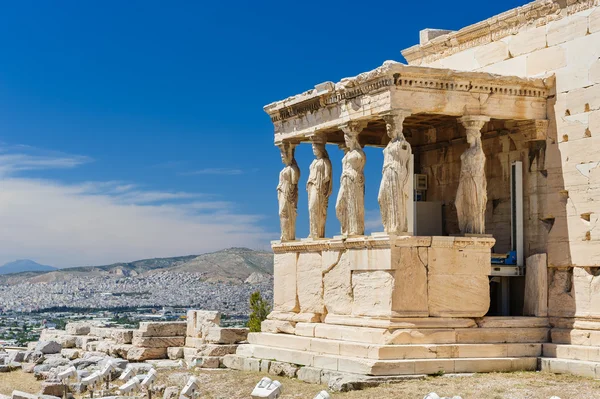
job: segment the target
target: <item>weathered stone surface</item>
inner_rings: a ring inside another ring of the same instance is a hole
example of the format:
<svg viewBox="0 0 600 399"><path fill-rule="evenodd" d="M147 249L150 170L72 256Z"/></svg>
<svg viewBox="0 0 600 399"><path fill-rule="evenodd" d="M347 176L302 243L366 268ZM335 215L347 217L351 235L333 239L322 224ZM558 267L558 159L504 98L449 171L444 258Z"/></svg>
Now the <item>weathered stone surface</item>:
<svg viewBox="0 0 600 399"><path fill-rule="evenodd" d="M227 368L237 370L243 370L243 359L245 358L234 354L230 355L228 355L224 356L223 361L224 366Z"/></svg>
<svg viewBox="0 0 600 399"><path fill-rule="evenodd" d="M134 336L144 337L185 337L186 334L187 324L186 322L141 322L138 330L134 332Z"/></svg>
<svg viewBox="0 0 600 399"><path fill-rule="evenodd" d="M264 320L261 324L261 331L266 332L278 333L295 334L295 327L296 323L294 322L278 320Z"/></svg>
<svg viewBox="0 0 600 399"><path fill-rule="evenodd" d="M427 247L409 247L396 247L391 251L392 259L392 266L394 270L394 290L392 298L392 309L395 316L417 317L428 316L427 266L428 260L428 253Z"/></svg>
<svg viewBox="0 0 600 399"><path fill-rule="evenodd" d="M544 317L548 315L548 279L547 254L537 254L527 258L526 263L526 278L524 300L524 309L523 314L526 316L535 316Z"/></svg>
<svg viewBox="0 0 600 399"><path fill-rule="evenodd" d="M297 261L297 292L300 310L301 312L316 313L324 313L322 273L323 269L322 261L322 257L320 253L299 253Z"/></svg>
<svg viewBox="0 0 600 399"><path fill-rule="evenodd" d="M514 57L533 52L545 48L547 43L546 36L546 26L542 26L537 28L532 29L522 32L512 37L508 44L510 54Z"/></svg>
<svg viewBox="0 0 600 399"><path fill-rule="evenodd" d="M328 313L343 315L350 315L352 311L352 295L351 268L350 259L352 255L349 250L342 253L336 251L327 251L323 253L323 263L325 267L323 282L324 302Z"/></svg>
<svg viewBox="0 0 600 399"><path fill-rule="evenodd" d="M317 368L311 367L303 367L298 370L297 375L298 379L310 383L317 384L321 384L321 374L322 370Z"/></svg>
<svg viewBox="0 0 600 399"><path fill-rule="evenodd" d="M101 338L98 337L90 336L78 336L76 339L76 347L82 349L86 346L86 344L90 342L97 341Z"/></svg>
<svg viewBox="0 0 600 399"><path fill-rule="evenodd" d="M392 300L394 292L395 280L394 271L352 271L352 291L353 295L352 316L390 317L392 312Z"/></svg>
<svg viewBox="0 0 600 399"><path fill-rule="evenodd" d="M14 399L38 399L37 395L24 392L16 390L13 390L12 393L11 398Z"/></svg>
<svg viewBox="0 0 600 399"><path fill-rule="evenodd" d="M44 395L50 395L60 397L62 397L64 393L64 389L62 383L59 381L43 381L41 385L41 394Z"/></svg>
<svg viewBox="0 0 600 399"><path fill-rule="evenodd" d="M588 30L588 21L586 16L572 15L549 23L547 29L547 40L548 46L553 46L562 43L567 42L586 35Z"/></svg>
<svg viewBox="0 0 600 399"><path fill-rule="evenodd" d="M132 343L133 335L134 330L128 329L113 329L111 333L110 338L117 344L130 344Z"/></svg>
<svg viewBox="0 0 600 399"><path fill-rule="evenodd" d="M136 336L137 332L134 335L132 342L132 345L136 347L155 348L164 348L181 346L182 348L185 344L185 336L174 337L170 336L164 337L153 336L149 337L145 336Z"/></svg>
<svg viewBox="0 0 600 399"><path fill-rule="evenodd" d="M115 329L111 328L95 326L90 327L90 331L89 335L94 336L101 338L110 338L113 330Z"/></svg>
<svg viewBox="0 0 600 399"><path fill-rule="evenodd" d="M72 323L67 323L65 329L67 334L74 335L86 335L90 333L91 324L84 322L74 322Z"/></svg>
<svg viewBox="0 0 600 399"><path fill-rule="evenodd" d="M283 312L295 312L299 311L299 306L296 293L297 275L297 253L287 253L283 254L274 254L274 281L278 281L274 286L274 305L273 310Z"/></svg>
<svg viewBox="0 0 600 399"><path fill-rule="evenodd" d="M182 347L170 347L168 348L167 349L167 355L169 359L173 360L182 359L184 356L184 348Z"/></svg>
<svg viewBox="0 0 600 399"><path fill-rule="evenodd" d="M127 360L132 361L136 361L140 362L152 359L167 359L167 348L149 348L131 347L127 353Z"/></svg>
<svg viewBox="0 0 600 399"><path fill-rule="evenodd" d="M566 66L566 52L562 47L556 46L539 50L529 54L527 57L527 75L531 76L541 74L559 69Z"/></svg>
<svg viewBox="0 0 600 399"><path fill-rule="evenodd" d="M207 343L232 344L238 343L246 340L248 333L248 329L244 328L229 328L215 327L211 327L207 329L206 337L205 338Z"/></svg>
<svg viewBox="0 0 600 399"><path fill-rule="evenodd" d="M55 354L60 353L60 352L62 348L61 344L55 341L40 341L36 344L36 348L35 350L40 352L44 354Z"/></svg>
<svg viewBox="0 0 600 399"><path fill-rule="evenodd" d="M163 399L178 399L180 394L180 392L179 387L175 386L170 386L166 388L163 395Z"/></svg>
<svg viewBox="0 0 600 399"><path fill-rule="evenodd" d="M270 374L292 378L296 377L298 371L298 367L289 363L273 361L270 365L269 372Z"/></svg>
<svg viewBox="0 0 600 399"><path fill-rule="evenodd" d="M500 62L509 58L509 49L507 44L501 41L498 41L487 44L476 49L474 53L474 58L481 68L482 67L492 64Z"/></svg>
<svg viewBox="0 0 600 399"><path fill-rule="evenodd" d="M194 362L195 367L206 368L219 368L220 362L220 358L218 357L200 356L202 357L197 357Z"/></svg>
<svg viewBox="0 0 600 399"><path fill-rule="evenodd" d="M220 320L221 316L220 312L216 311L192 310L187 311L187 328L186 335L189 337L198 338L202 338L205 330L209 327L215 327L220 325Z"/></svg>
<svg viewBox="0 0 600 399"><path fill-rule="evenodd" d="M490 304L489 289L489 280L487 276L475 275L460 275L456 276L444 275L429 275L429 282L428 294L429 304L429 312L430 316L439 317L481 317L485 315L489 309Z"/></svg>

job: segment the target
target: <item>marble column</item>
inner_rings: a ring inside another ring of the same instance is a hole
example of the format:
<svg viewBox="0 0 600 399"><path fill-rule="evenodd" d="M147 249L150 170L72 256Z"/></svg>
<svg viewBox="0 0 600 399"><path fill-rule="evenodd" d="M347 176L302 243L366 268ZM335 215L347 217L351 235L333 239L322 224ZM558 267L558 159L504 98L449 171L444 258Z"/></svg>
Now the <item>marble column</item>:
<svg viewBox="0 0 600 399"><path fill-rule="evenodd" d="M281 171L279 177L279 183L277 187L278 200L279 204L279 214L281 230L281 241L288 241L295 240L296 224L298 196L298 183L300 176L300 171L295 159L295 148L296 144L288 142L283 142L277 145L280 148L282 161L285 166Z"/></svg>
<svg viewBox="0 0 600 399"><path fill-rule="evenodd" d="M487 202L487 182L485 172L485 164L486 158L482 148L481 135L481 130L486 122L490 120L488 116L475 115L473 116L463 116L459 120L466 130L467 140L469 147L461 156L461 167L459 184L456 197L455 204L457 211L459 229L462 234L485 234L485 213Z"/></svg>
<svg viewBox="0 0 600 399"><path fill-rule="evenodd" d="M326 147L326 137L322 134L316 134L311 137L313 152L315 157L310 166L310 170L306 188L308 195L309 219L309 238L324 238L329 198L332 192L332 167Z"/></svg>
<svg viewBox="0 0 600 399"><path fill-rule="evenodd" d="M409 232L408 220L409 207L413 207L410 180L413 176L411 162L412 150L403 133L403 120L410 114L400 111L395 111L391 114L383 117L386 124L387 133L391 140L384 150L384 161L378 198L384 231L388 234L401 235Z"/></svg>
<svg viewBox="0 0 600 399"><path fill-rule="evenodd" d="M364 168L366 161L365 154L358 140L358 135L366 125L366 123L350 122L339 127L344 133L345 146L348 148L342 161L342 172L340 186L336 203L336 215L341 225L341 234L347 236L360 235L364 235L364 193L365 189Z"/></svg>

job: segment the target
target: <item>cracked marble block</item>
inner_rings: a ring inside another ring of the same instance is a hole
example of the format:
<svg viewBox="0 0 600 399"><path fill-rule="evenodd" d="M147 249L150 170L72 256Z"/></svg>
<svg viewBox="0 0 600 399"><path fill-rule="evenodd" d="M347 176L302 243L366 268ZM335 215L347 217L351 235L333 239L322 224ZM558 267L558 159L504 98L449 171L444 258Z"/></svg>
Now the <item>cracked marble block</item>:
<svg viewBox="0 0 600 399"><path fill-rule="evenodd" d="M483 317L489 309L490 301L489 275L491 271L491 248L495 242L494 238L480 237L434 237L431 246L428 250L428 289L429 315L435 317Z"/></svg>

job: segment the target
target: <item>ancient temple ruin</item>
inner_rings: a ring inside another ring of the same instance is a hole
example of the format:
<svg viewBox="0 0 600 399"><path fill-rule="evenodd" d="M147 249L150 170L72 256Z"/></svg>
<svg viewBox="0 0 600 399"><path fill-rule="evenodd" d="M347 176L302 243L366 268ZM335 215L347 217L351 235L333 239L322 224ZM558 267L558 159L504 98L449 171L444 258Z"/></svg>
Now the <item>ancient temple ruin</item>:
<svg viewBox="0 0 600 399"><path fill-rule="evenodd" d="M336 83L324 82L301 94L265 106L272 121L284 165L277 188L282 239L272 243L275 260L274 310L263 324L263 332L249 335L250 344L240 346L236 355L229 355L230 367L259 370L270 359L304 366L306 379L317 382L334 372L379 376L464 372L535 370L539 365L554 372L574 372L599 377L600 315L599 300L600 243L596 229L600 199L600 9L597 0L570 1L539 0L455 32L428 29L421 32L421 43L402 52L409 65L388 61L376 69ZM385 230L365 236L364 183L371 179L379 181L378 201ZM308 239L295 234L298 195L308 195L310 231ZM380 148L384 155L381 175L364 175L364 146ZM300 145L312 145L316 157L309 170L301 170L294 158L294 148ZM338 217L340 234L325 238L325 219ZM327 152L344 151L343 165L332 165ZM300 173L309 175L307 191L298 187ZM332 179L340 181L340 192L332 192ZM335 212L327 205L335 201Z"/></svg>

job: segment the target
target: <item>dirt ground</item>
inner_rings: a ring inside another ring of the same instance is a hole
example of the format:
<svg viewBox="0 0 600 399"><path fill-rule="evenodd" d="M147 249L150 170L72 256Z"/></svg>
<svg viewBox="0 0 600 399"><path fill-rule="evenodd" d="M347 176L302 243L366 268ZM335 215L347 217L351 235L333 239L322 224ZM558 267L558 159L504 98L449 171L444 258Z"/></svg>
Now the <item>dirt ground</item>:
<svg viewBox="0 0 600 399"><path fill-rule="evenodd" d="M386 398L409 399L422 399L428 392L435 392L441 396L451 396L459 395L464 399L548 399L552 396L557 396L563 399L590 398L600 398L600 381L565 375L556 375L548 373L522 372L518 373L494 373L455 377L451 376L431 377L424 380L415 380L345 393L330 393L333 399L377 399ZM202 381L201 398L209 399L248 399L254 385L265 375L257 373L241 372L229 370L208 370L193 372ZM0 394L9 395L15 389L35 393L39 390L40 384L31 374L19 372L0 374ZM276 377L283 385L284 390L281 399L297 398L302 399L311 399L326 386L308 384L298 380ZM191 372L178 370L169 372L159 371L159 384L183 386L189 377Z"/></svg>

